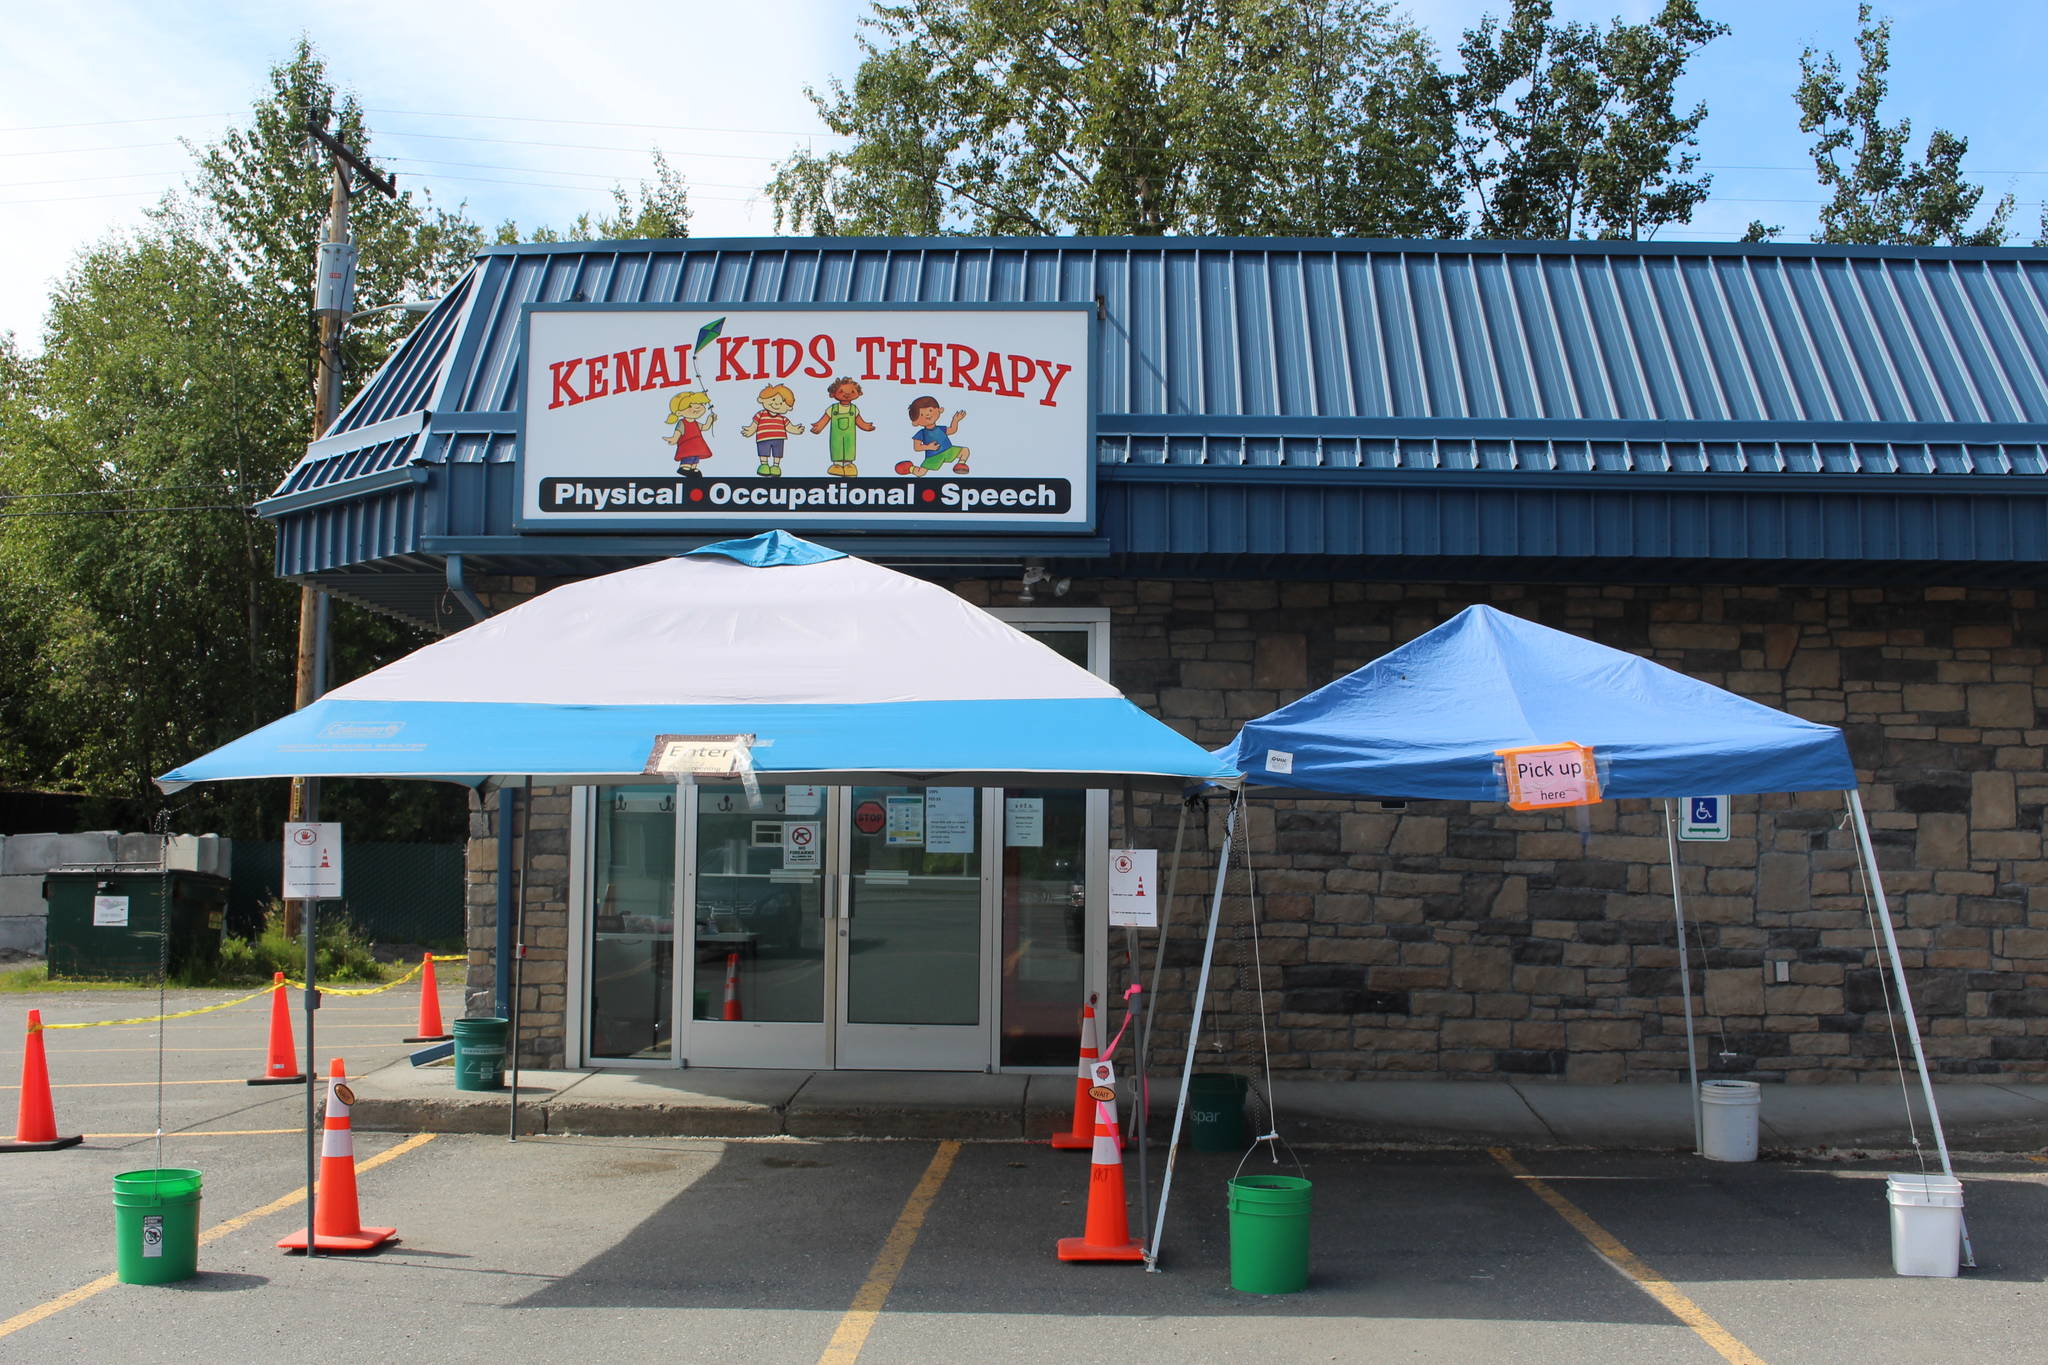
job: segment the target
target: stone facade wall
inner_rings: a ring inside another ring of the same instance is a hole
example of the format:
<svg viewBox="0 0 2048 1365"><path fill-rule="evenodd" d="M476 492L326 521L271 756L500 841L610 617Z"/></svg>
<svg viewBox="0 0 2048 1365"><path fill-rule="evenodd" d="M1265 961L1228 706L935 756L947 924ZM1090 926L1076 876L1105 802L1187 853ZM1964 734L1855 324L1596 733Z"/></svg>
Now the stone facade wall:
<svg viewBox="0 0 2048 1365"><path fill-rule="evenodd" d="M1241 723L1365 663L1477 601L1638 653L1709 682L1847 731L1932 1065L1951 1078L2048 1078L2048 855L2043 852L2044 618L2032 591L1076 580L1061 605L1111 609L1113 678L1137 703L1208 747L1227 742ZM1487 804L1252 801L1248 843L1265 919L1258 949L1275 1069L1331 1077L1548 1077L1593 1082L1684 1078L1684 1027L1662 818L1648 801L1617 801L1578 812L1526 814ZM1702 1067L1718 1075L1806 1082L1889 1075L1896 1065L1887 996L1839 794L1737 797L1731 841L1680 845ZM566 969L568 793L538 794L528 881L522 1055L528 1065L560 1065ZM1194 822L1160 1001L1160 1047L1178 1055L1224 806ZM1203 1050L1211 1064L1255 1062L1261 1033L1244 897L1232 895ZM472 1012L487 1012L496 903L495 806L474 815L469 871ZM1140 799L1137 842L1171 849L1176 805ZM1015 584L972 580L956 590L983 606L1015 605ZM499 608L544 586L517 579L490 587Z"/></svg>
<svg viewBox="0 0 2048 1365"><path fill-rule="evenodd" d="M521 794L514 832L514 876L525 880L525 901L521 929L527 953L519 969L519 1056L522 1067L559 1067L564 1063L570 870L569 843L571 788L536 787L531 796L531 820L526 815L528 798ZM498 808L495 796L472 797L467 864L467 1014L473 1017L494 1015L498 886Z"/></svg>

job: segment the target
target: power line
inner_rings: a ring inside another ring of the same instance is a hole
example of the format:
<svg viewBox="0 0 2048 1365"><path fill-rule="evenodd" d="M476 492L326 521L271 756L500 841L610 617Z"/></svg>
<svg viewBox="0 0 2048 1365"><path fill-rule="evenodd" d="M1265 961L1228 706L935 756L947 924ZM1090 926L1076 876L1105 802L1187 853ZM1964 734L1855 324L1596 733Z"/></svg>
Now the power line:
<svg viewBox="0 0 2048 1365"><path fill-rule="evenodd" d="M726 128L648 123L553 119L532 117L366 108L363 112L396 116L443 118L459 120L534 123L555 126L585 126L683 132L699 134L810 137L852 137L824 130L805 130Z"/></svg>
<svg viewBox="0 0 2048 1365"><path fill-rule="evenodd" d="M15 133L49 131L133 125L137 124L200 120L204 119L237 117L234 112L224 113L154 116L141 118L92 122L0 128L0 135Z"/></svg>
<svg viewBox="0 0 2048 1365"><path fill-rule="evenodd" d="M0 512L0 519L18 519L63 516L133 515L193 512L227 511L253 514L253 508L247 505L202 505L191 505L136 508L82 508L42 509L19 512Z"/></svg>

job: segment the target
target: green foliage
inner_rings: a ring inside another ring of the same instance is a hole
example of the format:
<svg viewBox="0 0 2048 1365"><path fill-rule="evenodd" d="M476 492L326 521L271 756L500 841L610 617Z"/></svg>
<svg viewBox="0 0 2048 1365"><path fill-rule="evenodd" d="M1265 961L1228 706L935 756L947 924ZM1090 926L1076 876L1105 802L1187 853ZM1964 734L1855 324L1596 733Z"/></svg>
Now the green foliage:
<svg viewBox="0 0 2048 1365"><path fill-rule="evenodd" d="M1832 196L1819 214L1821 226L1813 240L1824 243L1991 246L2003 243L2014 202L2011 195L2000 197L1981 227L1969 227L1985 190L1961 179L1961 162L1969 142L1939 127L1928 136L1923 160L1909 159L1911 121L1886 124L1879 114L1888 87L1890 19L1873 19L1869 4L1859 4L1857 43L1861 67L1853 89L1846 84L1837 57L1808 48L1801 55L1802 79L1795 94L1802 132L1818 134L1811 150L1819 180Z"/></svg>
<svg viewBox="0 0 2048 1365"><path fill-rule="evenodd" d="M614 211L594 219L588 212L578 216L565 233L544 226L524 237L515 222L507 219L497 230L496 241L503 246L525 241L542 242L641 239L679 239L689 236L690 213L686 182L657 147L652 154L655 167L655 180L641 183L633 193L620 186L613 186Z"/></svg>
<svg viewBox="0 0 2048 1365"><path fill-rule="evenodd" d="M1514 0L1505 23L1490 13L1459 45L1464 69L1452 82L1460 130L1458 157L1462 184L1479 206L1475 235L1492 238L1646 238L1668 223L1685 223L1709 192L1711 176L1694 176L1698 130L1708 113L1704 102L1681 114L1675 106L1675 88L1693 54L1728 28L1701 15L1694 0L1670 0L1644 24L1558 22L1549 0Z"/></svg>
<svg viewBox="0 0 2048 1365"><path fill-rule="evenodd" d="M273 902L255 939L230 938L223 940L219 970L206 981L180 984L258 985L269 982L279 970L296 981L304 974L304 940L286 935L284 905ZM328 913L319 916L316 925L316 968L321 982L376 982L384 979L384 967L374 958L369 941L344 914Z"/></svg>
<svg viewBox="0 0 2048 1365"><path fill-rule="evenodd" d="M0 346L0 699L0 784L80 792L146 812L158 804L151 777L290 709L298 593L274 577L272 529L249 511L302 455L311 426L316 337L310 316L314 261L332 184L325 157L307 151L307 122L329 125L359 149L368 143L355 102L336 98L317 55L302 42L244 126L195 153L197 168L185 190L165 198L140 229L85 250L53 293L40 355ZM358 308L445 290L465 268L480 235L463 220L413 200L356 195L351 226L360 254ZM180 824L243 837L273 835L285 795L280 784L227 784L193 793ZM420 633L342 606L335 613L332 676L345 678L424 641ZM356 818L402 837L460 829L459 797L415 786L357 806ZM372 371L404 324L388 314L349 331L342 350L348 388Z"/></svg>
<svg viewBox="0 0 2048 1365"><path fill-rule="evenodd" d="M843 150L799 152L780 165L770 186L780 227L822 234L1139 234L1186 233L1440 236L1460 230L1456 191L1449 181L1453 132L1443 79L1420 31L1369 0L906 0L875 6L859 37L864 56L852 82L809 92L828 128L855 140Z"/></svg>

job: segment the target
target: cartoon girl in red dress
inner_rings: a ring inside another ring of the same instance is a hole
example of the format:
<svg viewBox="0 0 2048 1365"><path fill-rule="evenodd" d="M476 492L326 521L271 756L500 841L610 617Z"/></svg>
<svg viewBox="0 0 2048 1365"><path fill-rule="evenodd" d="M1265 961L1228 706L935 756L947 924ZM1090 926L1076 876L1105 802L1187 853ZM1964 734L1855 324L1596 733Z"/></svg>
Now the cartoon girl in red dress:
<svg viewBox="0 0 2048 1365"><path fill-rule="evenodd" d="M662 439L676 447L674 456L679 474L687 476L701 476L700 461L714 457L705 437L717 421L707 392L689 391L675 395L669 406L667 421L674 433Z"/></svg>

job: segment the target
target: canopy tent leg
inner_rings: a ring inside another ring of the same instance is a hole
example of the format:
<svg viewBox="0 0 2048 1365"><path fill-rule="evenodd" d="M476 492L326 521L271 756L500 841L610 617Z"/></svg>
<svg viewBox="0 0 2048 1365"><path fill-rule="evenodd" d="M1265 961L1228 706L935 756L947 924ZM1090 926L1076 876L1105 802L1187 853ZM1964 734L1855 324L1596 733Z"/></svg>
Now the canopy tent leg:
<svg viewBox="0 0 2048 1365"><path fill-rule="evenodd" d="M1694 1025L1694 1012L1680 878L1679 853L1671 801L1667 799L1662 804L1667 837L1672 895L1677 935L1680 981L1683 999L1691 1105L1695 1138L1695 1155L1701 1154L1703 1147L1703 1122Z"/></svg>
<svg viewBox="0 0 2048 1365"><path fill-rule="evenodd" d="M1898 993L1898 1008L1904 1017L1919 1076L1923 1096L1944 1174L1953 1179L1955 1174L1948 1149L1923 1048L1922 1040L1871 839L1859 789L1851 788L1846 794L1861 854ZM1976 1265L1965 1218L1962 1229L1962 1260L1967 1266Z"/></svg>
<svg viewBox="0 0 2048 1365"><path fill-rule="evenodd" d="M508 1109L508 1141L516 1141L520 1080L519 1057L519 1033L523 987L523 961L525 954L523 922L530 862L530 837L533 814L533 783L529 776L524 785L520 804L524 818L519 830L519 871L514 903L513 927L511 1003L508 1027L508 1044L511 1079Z"/></svg>
<svg viewBox="0 0 2048 1365"><path fill-rule="evenodd" d="M1144 1069L1146 1020L1137 1012L1140 1002L1133 999L1131 989L1142 991L1142 968L1136 928L1127 926L1125 932L1127 988L1124 997L1127 1026L1133 1026L1133 1063L1130 1080L1133 1102L1132 1120L1127 1130L1134 1133L1137 1146L1139 1226L1144 1227L1149 1221L1148 1124L1149 1096ZM1122 787L1122 847L1131 848L1136 844L1133 790L1128 779Z"/></svg>
<svg viewBox="0 0 2048 1365"><path fill-rule="evenodd" d="M1146 1249L1147 1272L1157 1272L1158 1254L1191 1084L1191 1079L1226 883L1232 842L1243 807L1243 795L1241 790L1234 795L1226 819L1225 836L1220 852L1196 994L1192 1004L1187 1045L1185 1050L1182 1075L1162 1180L1162 1188L1152 1234Z"/></svg>

